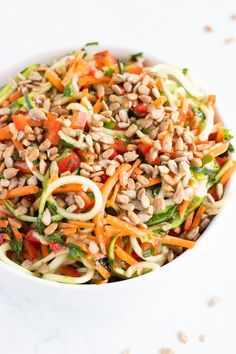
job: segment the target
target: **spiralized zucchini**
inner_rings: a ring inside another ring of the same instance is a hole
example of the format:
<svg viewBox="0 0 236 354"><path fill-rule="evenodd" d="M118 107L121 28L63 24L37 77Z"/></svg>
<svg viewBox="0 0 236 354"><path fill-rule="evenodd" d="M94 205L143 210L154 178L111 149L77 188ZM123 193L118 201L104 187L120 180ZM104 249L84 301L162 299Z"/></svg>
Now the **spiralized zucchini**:
<svg viewBox="0 0 236 354"><path fill-rule="evenodd" d="M87 221L93 218L99 211L102 206L102 197L101 192L97 185L91 180L87 178L80 176L73 175L62 177L56 180L48 185L46 189L42 195L40 202L40 210L43 211L47 201L55 189L64 185L68 184L73 183L85 186L94 194L94 205L90 211L83 213L73 213L69 212L62 208L58 206L53 197L50 198L50 201L56 205L58 214L70 220L74 220Z"/></svg>

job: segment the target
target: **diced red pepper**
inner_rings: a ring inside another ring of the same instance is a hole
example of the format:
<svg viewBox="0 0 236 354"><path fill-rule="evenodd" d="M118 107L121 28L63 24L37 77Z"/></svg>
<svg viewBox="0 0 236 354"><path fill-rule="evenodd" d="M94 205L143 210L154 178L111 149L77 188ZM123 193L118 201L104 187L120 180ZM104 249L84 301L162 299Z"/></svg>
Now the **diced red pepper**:
<svg viewBox="0 0 236 354"><path fill-rule="evenodd" d="M35 260L38 256L38 251L36 247L29 241L26 238L24 241L23 251L24 250L23 256L28 260L32 261Z"/></svg>
<svg viewBox="0 0 236 354"><path fill-rule="evenodd" d="M89 114L85 112L74 112L72 119L72 123L71 126L73 129L77 129L84 130L85 127L89 117Z"/></svg>
<svg viewBox="0 0 236 354"><path fill-rule="evenodd" d="M79 270L76 269L71 266L67 265L62 265L64 266L60 266L59 271L60 274L65 276L78 277L80 276L80 274Z"/></svg>
<svg viewBox="0 0 236 354"><path fill-rule="evenodd" d="M56 253L56 254L61 252L65 247L65 246L60 244L56 242L50 242L49 245L50 249L55 253Z"/></svg>
<svg viewBox="0 0 236 354"><path fill-rule="evenodd" d="M22 114L14 114L12 117L13 123L14 121L15 126L18 131L24 131L25 127L28 125L27 122L26 117Z"/></svg>
<svg viewBox="0 0 236 354"><path fill-rule="evenodd" d="M49 112L47 115L47 119L46 119L43 121L44 127L46 131L46 135L45 137L50 140L50 141L53 146L57 145L60 139L58 133L61 128L61 122L58 121L56 116L53 114Z"/></svg>
<svg viewBox="0 0 236 354"><path fill-rule="evenodd" d="M18 168L20 172L27 174L31 174L31 172L26 163L27 162L21 161L16 161L14 164L14 166L17 170Z"/></svg>
<svg viewBox="0 0 236 354"><path fill-rule="evenodd" d="M68 155L61 159L57 162L59 170L59 173L62 173L68 171L72 172L76 170L80 165L80 159L76 153L72 151Z"/></svg>
<svg viewBox="0 0 236 354"><path fill-rule="evenodd" d="M35 236L36 231L32 229L30 229L25 236L25 240L26 240L34 244L35 245L39 245L40 243L40 242Z"/></svg>
<svg viewBox="0 0 236 354"><path fill-rule="evenodd" d="M94 204L94 199L91 198L91 196L90 198L88 194L82 191L80 192L79 193L79 194L84 201L85 202L85 206L84 209L90 209Z"/></svg>
<svg viewBox="0 0 236 354"><path fill-rule="evenodd" d="M110 67L114 65L115 63L115 59L108 50L104 50L104 51L99 52L95 54L94 59L95 57L96 66L100 69L104 67Z"/></svg>
<svg viewBox="0 0 236 354"><path fill-rule="evenodd" d="M122 154L122 155L127 152L127 143L124 141L117 139L115 139L114 144L112 146L114 149L118 154Z"/></svg>
<svg viewBox="0 0 236 354"><path fill-rule="evenodd" d="M132 110L140 114L147 114L147 105L148 104L142 103L138 104L137 106L132 108Z"/></svg>
<svg viewBox="0 0 236 354"><path fill-rule="evenodd" d="M158 155L154 160L151 157L151 152L150 154L151 147L147 145L140 143L139 146L139 150L144 157L147 163L151 164L152 165L159 165L160 163L160 159Z"/></svg>

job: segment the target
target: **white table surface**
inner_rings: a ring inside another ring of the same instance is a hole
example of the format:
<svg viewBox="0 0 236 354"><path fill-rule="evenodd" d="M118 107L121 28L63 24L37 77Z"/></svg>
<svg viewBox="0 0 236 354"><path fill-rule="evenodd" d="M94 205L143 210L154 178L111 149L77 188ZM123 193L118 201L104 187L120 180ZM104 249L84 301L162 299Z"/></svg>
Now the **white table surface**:
<svg viewBox="0 0 236 354"><path fill-rule="evenodd" d="M185 280L179 275L173 279L173 302L158 304L155 292L141 302L136 308L129 311L98 311L86 314L76 310L55 309L52 303L47 310L25 299L16 299L14 294L7 295L1 283L0 292L0 354L119 354L129 346L132 354L155 354L162 347L172 347L177 354L235 354L236 310L235 304L236 292L235 250L236 246L236 236L233 226L235 215L234 204L231 203L224 221L219 224L216 239L199 260L186 264ZM201 0L194 1L126 0L92 0L88 1L74 0L43 0L39 1L15 0L8 1L4 0L1 4L0 37L0 70L26 57L51 49L84 43L97 40L103 43L130 46L145 52L153 53L185 67L191 67L201 82L206 82L210 93L216 93L218 105L225 114L229 126L236 127L235 118L235 86L233 82L236 77L236 42L226 45L223 40L236 35L236 22L229 19L236 9L236 3L232 0L219 1ZM181 329L189 335L189 342L184 345L177 340L176 333ZM221 302L211 309L207 304L208 300L215 295L221 297ZM209 24L215 30L211 33L204 32L203 27ZM206 343L200 343L197 338L201 333L206 335Z"/></svg>

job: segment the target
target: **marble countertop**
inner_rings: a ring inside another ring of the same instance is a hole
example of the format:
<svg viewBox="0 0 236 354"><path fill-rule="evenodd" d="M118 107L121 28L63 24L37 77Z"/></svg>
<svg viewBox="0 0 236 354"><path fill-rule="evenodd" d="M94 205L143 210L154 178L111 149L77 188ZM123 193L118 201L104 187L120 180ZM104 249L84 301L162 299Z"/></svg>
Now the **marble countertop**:
<svg viewBox="0 0 236 354"><path fill-rule="evenodd" d="M173 301L158 303L158 289L140 301L138 306L130 305L128 310L114 305L114 310L98 309L86 313L74 304L74 310L66 309L65 303L60 307L56 307L50 302L46 307L36 303L34 299L20 298L13 293L6 292L0 278L0 330L1 354L121 354L125 348L131 348L131 354L156 354L161 347L171 347L178 354L232 354L236 353L235 344L236 312L235 308L236 288L236 273L235 260L236 236L233 230L233 221L235 217L235 198L228 208L226 217L219 225L216 236L216 240L203 255L200 264L185 264L189 268L183 280L180 273L169 286ZM75 1L56 0L35 2L28 0L13 0L1 2L0 41L1 48L0 63L0 71L5 67L32 55L49 50L98 40L102 43L128 46L157 55L170 61L193 69L200 82L206 83L209 93L216 93L218 105L225 116L229 126L236 127L235 118L235 90L233 82L236 76L236 43L232 41L236 34L236 22L229 19L236 11L236 6L234 0L216 1L211 0L185 1L136 0L123 1L105 0ZM175 334L180 330L186 332L190 338L187 344L180 343ZM214 307L208 307L208 300L216 295L222 300ZM206 24L213 27L213 33L206 33L203 29ZM198 337L202 334L206 335L206 343L200 343Z"/></svg>

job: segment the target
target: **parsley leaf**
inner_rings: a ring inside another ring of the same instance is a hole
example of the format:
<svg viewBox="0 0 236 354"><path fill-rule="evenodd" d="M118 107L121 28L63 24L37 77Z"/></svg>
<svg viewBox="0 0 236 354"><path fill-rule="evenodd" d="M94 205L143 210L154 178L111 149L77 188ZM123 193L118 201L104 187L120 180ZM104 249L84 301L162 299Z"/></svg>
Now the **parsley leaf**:
<svg viewBox="0 0 236 354"><path fill-rule="evenodd" d="M195 116L196 116L202 120L205 120L206 118L205 114L199 109L201 108L196 107L192 107L192 110Z"/></svg>
<svg viewBox="0 0 236 354"><path fill-rule="evenodd" d="M136 61L138 57L142 57L143 56L143 52L137 52L139 53L132 54L129 59L131 61Z"/></svg>

